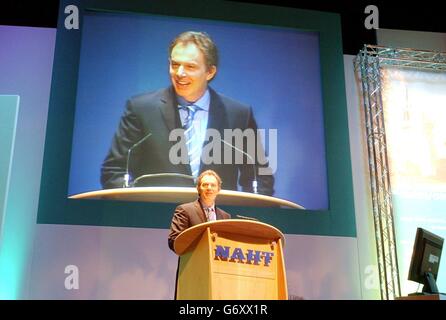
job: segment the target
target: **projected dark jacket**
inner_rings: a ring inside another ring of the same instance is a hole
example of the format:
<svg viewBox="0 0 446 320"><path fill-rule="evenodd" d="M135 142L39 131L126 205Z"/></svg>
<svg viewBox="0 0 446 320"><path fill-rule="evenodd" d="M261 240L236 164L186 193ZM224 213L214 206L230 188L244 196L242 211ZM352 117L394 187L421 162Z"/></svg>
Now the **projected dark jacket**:
<svg viewBox="0 0 446 320"><path fill-rule="evenodd" d="M175 93L172 87L136 96L127 101L126 109L114 137L109 151L102 165L101 172L101 183L104 189L119 188L123 186L126 171L128 150L148 134L153 133L150 137L132 150L128 165L130 174L134 179L143 175L162 173L176 173L191 175L191 169L189 163L172 164L169 158L169 151L178 141L169 141L169 135L172 129L181 128L181 122ZM257 130L257 125L253 115L251 107L247 106L217 93L209 87L210 97L210 103L208 121L208 128L217 129L223 140L224 134L224 129L252 129ZM218 173L222 179L222 189L237 190L238 183L244 192L253 192L252 183L254 176L254 167L244 159L243 164L234 164L235 155L238 151L232 150L232 164L223 164L224 144L221 142L221 164L214 163L208 164L201 163L200 172L210 169ZM274 175L258 175L258 190L260 194L270 195L274 194ZM264 155L263 146L258 154ZM256 156L257 168L260 166ZM261 167L267 168L267 164Z"/></svg>

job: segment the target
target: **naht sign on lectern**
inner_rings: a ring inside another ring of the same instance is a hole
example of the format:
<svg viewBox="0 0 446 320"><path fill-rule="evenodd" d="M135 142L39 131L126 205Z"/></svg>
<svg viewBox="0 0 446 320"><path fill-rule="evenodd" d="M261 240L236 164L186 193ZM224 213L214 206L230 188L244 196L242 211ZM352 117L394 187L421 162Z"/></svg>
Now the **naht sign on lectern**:
<svg viewBox="0 0 446 320"><path fill-rule="evenodd" d="M257 250L247 249L245 254L241 248L234 248L233 250L228 246L216 245L214 257L215 259L219 259L223 261L236 262L250 264L259 265L262 260L264 261L264 266L269 266L271 260L274 255L273 251L267 252Z"/></svg>
<svg viewBox="0 0 446 320"><path fill-rule="evenodd" d="M267 224L259 222L233 219L209 222L198 225L184 231L177 237L174 244L175 252L180 256L180 260L177 287L177 299L197 299L228 300L241 299L245 300L262 299L271 300L288 298L283 252L284 236L279 230Z"/></svg>

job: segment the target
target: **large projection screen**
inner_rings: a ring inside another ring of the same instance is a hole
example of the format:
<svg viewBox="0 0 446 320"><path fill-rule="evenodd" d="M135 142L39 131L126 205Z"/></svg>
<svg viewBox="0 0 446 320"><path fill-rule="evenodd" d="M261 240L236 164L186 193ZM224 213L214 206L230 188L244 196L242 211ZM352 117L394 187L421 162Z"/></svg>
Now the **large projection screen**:
<svg viewBox="0 0 446 320"><path fill-rule="evenodd" d="M217 76L210 84L211 88L224 95L251 105L258 129L266 133L262 146L268 146L269 164L274 176L274 196L298 203L308 209L328 209L328 199L326 174L319 45L318 32L305 32L294 29L197 19L189 19L170 16L131 14L115 14L100 12L86 12L83 22L76 107L69 187L69 195L101 189L100 170L128 98L140 94L147 94L170 86L167 51L171 40L182 32L192 30L204 31L212 37L219 50L219 62ZM151 136L147 142L151 152L146 154L145 162L161 161L161 146L170 143L155 127L151 125ZM234 162L235 157L224 159L222 154L219 163ZM149 168L143 174L155 174L164 173ZM274 132L278 136L273 139Z"/></svg>
<svg viewBox="0 0 446 320"><path fill-rule="evenodd" d="M212 84L219 91L252 106L260 128L273 128L282 126L284 149L278 153L277 182L276 194L309 206L308 210L230 206L229 211L251 216L276 226L286 233L355 236L353 196L339 15L335 14L248 4L209 2L205 7L191 3L174 5L168 1L133 1L129 3L110 1L83 1L77 3L80 16L80 30L65 28L65 6L71 4L63 1L60 6L58 30L38 219L38 223L53 223L168 228L175 204L98 200L69 200L66 195L98 188L98 168L123 111L125 99L134 94L167 86L167 44L178 31L187 28L207 27L223 47L221 72ZM158 52L153 61L124 52L123 48L130 45L132 50L140 45L142 54ZM269 60L243 47L243 38L260 52L269 52ZM151 33L146 26L153 24L166 27ZM96 38L98 47L107 50L102 52L89 46ZM96 122L80 121L91 113ZM144 73L146 69L159 76L152 78ZM301 57L306 63L299 63L293 56ZM110 47L109 39L115 41L116 47ZM95 152L88 152L94 144L97 146ZM293 72L308 75L299 78ZM259 41L256 35L261 35L265 42ZM280 156L289 156L282 163ZM120 27L114 30L114 21ZM243 81L233 80L244 76ZM100 70L109 66L110 70ZM129 29L121 28L125 24Z"/></svg>

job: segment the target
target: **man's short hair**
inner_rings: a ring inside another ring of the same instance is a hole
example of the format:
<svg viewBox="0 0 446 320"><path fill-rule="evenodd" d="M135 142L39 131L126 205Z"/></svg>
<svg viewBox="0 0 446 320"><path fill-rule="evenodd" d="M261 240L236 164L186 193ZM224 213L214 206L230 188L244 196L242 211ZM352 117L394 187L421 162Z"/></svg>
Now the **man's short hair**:
<svg viewBox="0 0 446 320"><path fill-rule="evenodd" d="M175 46L180 43L185 44L190 43L194 43L200 50L204 55L207 67L209 69L213 66L218 67L219 59L218 54L218 50L215 44L209 35L205 32L190 31L186 31L178 35L171 43L169 47L169 59L170 59L172 51Z"/></svg>
<svg viewBox="0 0 446 320"><path fill-rule="evenodd" d="M201 184L201 182L204 176L209 175L214 176L216 179L218 183L219 189L221 189L222 181L220 177L215 171L211 170L207 170L205 171L204 171L198 176L197 181L197 187L198 189Z"/></svg>

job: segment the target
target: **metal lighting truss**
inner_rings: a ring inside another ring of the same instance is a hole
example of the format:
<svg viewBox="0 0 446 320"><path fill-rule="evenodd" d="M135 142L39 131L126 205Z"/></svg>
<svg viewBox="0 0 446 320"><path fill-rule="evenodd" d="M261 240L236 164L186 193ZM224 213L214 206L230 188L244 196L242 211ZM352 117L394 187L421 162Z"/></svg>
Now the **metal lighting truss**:
<svg viewBox="0 0 446 320"><path fill-rule="evenodd" d="M446 71L446 53L408 49L400 49L369 45L365 45L356 58L355 64L360 73L362 85L367 142L374 222L381 296L382 299L393 299L401 295L397 256L392 199L388 162L382 97L381 68L387 66L434 71Z"/></svg>

